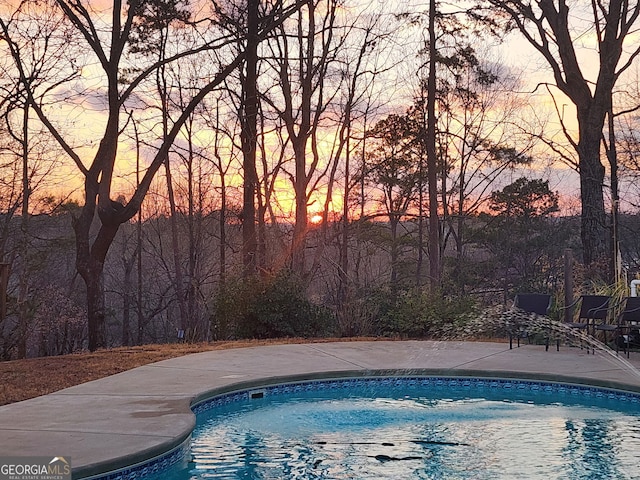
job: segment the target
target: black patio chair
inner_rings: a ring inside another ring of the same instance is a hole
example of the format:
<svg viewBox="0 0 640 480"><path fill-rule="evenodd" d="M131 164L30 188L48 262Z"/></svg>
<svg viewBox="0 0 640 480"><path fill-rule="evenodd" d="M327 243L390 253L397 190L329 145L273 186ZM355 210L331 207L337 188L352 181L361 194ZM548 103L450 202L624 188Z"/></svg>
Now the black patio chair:
<svg viewBox="0 0 640 480"><path fill-rule="evenodd" d="M605 332L605 336L607 331L613 331L617 354L621 345L622 346L628 358L631 344L640 342L640 297L626 297L623 299L624 307L617 316L617 322L613 325L609 325ZM621 342L617 341L621 338Z"/></svg>
<svg viewBox="0 0 640 480"><path fill-rule="evenodd" d="M541 316L546 317L551 307L552 297L550 294L529 293L520 293L515 296L514 303L512 309L528 313L532 313ZM513 340L514 336L517 340L517 346L520 347L520 338L528 338L532 325L526 321L517 321L512 324L509 329L509 339L510 349L512 349ZM546 351L549 347L549 337L547 334L546 343Z"/></svg>
<svg viewBox="0 0 640 480"><path fill-rule="evenodd" d="M564 310L573 309L576 305L580 304L580 309L577 317L574 321L566 322L563 324L573 330L583 331L588 334L592 325L595 329L596 321L600 325L604 325L609 314L610 308L611 297L604 295L583 295L571 304L563 308ZM579 345L583 348L582 337Z"/></svg>

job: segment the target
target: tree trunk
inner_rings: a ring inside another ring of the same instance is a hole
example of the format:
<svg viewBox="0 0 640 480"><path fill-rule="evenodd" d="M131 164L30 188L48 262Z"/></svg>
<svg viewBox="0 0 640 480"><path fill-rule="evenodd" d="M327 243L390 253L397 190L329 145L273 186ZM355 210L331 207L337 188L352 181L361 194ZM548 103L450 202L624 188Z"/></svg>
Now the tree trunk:
<svg viewBox="0 0 640 480"><path fill-rule="evenodd" d="M417 242L418 252L416 268L416 287L420 287L422 285L422 281L424 257L424 202L424 166L423 157L421 154L419 159L418 190L418 237Z"/></svg>
<svg viewBox="0 0 640 480"><path fill-rule="evenodd" d="M389 217L391 233L391 239L390 256L391 264L390 285L393 292L397 289L397 278L398 256L399 258L398 249L398 240L397 238L398 234L397 229L398 231L399 217L395 214L390 214Z"/></svg>
<svg viewBox="0 0 640 480"><path fill-rule="evenodd" d="M308 229L308 210L307 187L307 178L305 158L306 135L302 135L292 140L294 145L295 155L295 183L294 187L295 195L295 223L294 227L291 253L292 257L292 270L302 276L305 274L306 261L305 257L306 241L306 237Z"/></svg>
<svg viewBox="0 0 640 480"><path fill-rule="evenodd" d="M132 279L131 279L135 257L135 254L131 259L131 261L125 261L125 269L123 281L123 302L122 325L122 345L127 347L130 343L131 303Z"/></svg>
<svg viewBox="0 0 640 480"><path fill-rule="evenodd" d="M218 221L219 227L220 244L219 245L219 286L221 290L224 289L226 281L226 244L227 240L226 235L226 186L224 174L221 174L221 204Z"/></svg>
<svg viewBox="0 0 640 480"><path fill-rule="evenodd" d="M18 303L19 325L18 352L18 358L26 358L27 354L28 325L29 321L29 312L27 300L29 287L29 265L28 256L29 252L28 243L29 219L30 186L28 165L29 155L28 141L29 125L29 106L25 103L23 111L22 138L21 142L22 154L22 195L23 199L22 204L21 229L20 254L22 261L22 269L20 274Z"/></svg>
<svg viewBox="0 0 640 480"><path fill-rule="evenodd" d="M608 246L607 237L607 220L605 212L603 189L604 185L605 169L600 160L600 142L604 121L595 121L585 115L579 115L579 122L580 138L578 146L582 211L581 210L581 236L583 248L583 260L586 266L594 265L607 257Z"/></svg>
<svg viewBox="0 0 640 480"><path fill-rule="evenodd" d="M427 166L429 206L429 243L428 247L429 255L429 269L430 287L432 293L439 289L441 283L440 260L440 229L438 213L437 172L436 127L435 105L437 92L436 79L436 58L437 54L436 45L435 19L436 15L436 0L430 0L429 5L429 69L427 91L427 130L426 134Z"/></svg>
<svg viewBox="0 0 640 480"><path fill-rule="evenodd" d="M122 345L126 346L130 345L131 339L131 312L133 285L132 277L137 255L137 248L129 259L128 256L128 248L129 242L127 236L126 240L122 242L122 261L124 268L124 272L122 292L123 298L122 325Z"/></svg>
<svg viewBox="0 0 640 480"><path fill-rule="evenodd" d="M106 347L105 316L103 271L103 265L93 259L90 254L83 252L78 254L77 259L78 271L85 283L87 303L88 335L88 347L90 351L94 351L98 349Z"/></svg>
<svg viewBox="0 0 640 480"><path fill-rule="evenodd" d="M168 196L170 208L170 222L172 245L172 250L175 274L175 288L178 304L180 316L179 329L182 330L182 334L186 336L190 327L186 309L184 289L184 283L181 259L180 256L180 244L178 236L177 215L177 211L173 186L169 159L167 157L165 164Z"/></svg>
<svg viewBox="0 0 640 480"><path fill-rule="evenodd" d="M616 282L620 281L622 276L621 266L619 260L620 255L619 240L619 194L618 171L618 164L616 142L614 116L611 106L607 115L609 140L606 150L610 168L611 213L611 257L610 274L613 281Z"/></svg>
<svg viewBox="0 0 640 480"><path fill-rule="evenodd" d="M88 345L89 350L93 351L107 346L106 339L105 312L104 283L104 264L107 253L118 231L119 223L103 223L96 235L92 245L91 240L91 226L93 219L93 212L95 208L95 196L90 194L98 188L87 179L85 186L87 192L85 205L79 217L72 220L76 238L76 269L86 284L88 333L89 340ZM108 216L103 212L104 217Z"/></svg>
<svg viewBox="0 0 640 480"><path fill-rule="evenodd" d="M258 193L257 226L257 259L256 263L258 269L263 276L267 271L267 228L266 219L267 207L264 203L262 194Z"/></svg>
<svg viewBox="0 0 640 480"><path fill-rule="evenodd" d="M106 323L104 289L104 282L103 265L96 265L88 271L90 271L89 275L84 276L86 285L89 342L88 347L90 351L95 351L99 348L104 348L107 346L106 337Z"/></svg>
<svg viewBox="0 0 640 480"><path fill-rule="evenodd" d="M137 329L136 342L138 345L142 344L143 327L145 323L143 312L143 276L142 269L143 265L142 258L143 247L142 224L142 205L141 203L136 216L136 250L135 254L137 274L136 283L136 307ZM133 123L136 141L136 189L140 184L140 141L138 137L138 132L135 121Z"/></svg>
<svg viewBox="0 0 640 480"><path fill-rule="evenodd" d="M255 274L256 268L257 241L255 200L257 183L256 164L257 131L258 94L257 87L258 40L259 0L248 0L247 7L246 75L243 87L244 87L242 125L241 139L243 155L243 171L244 175L242 228L243 236L243 271L245 278Z"/></svg>
<svg viewBox="0 0 640 480"><path fill-rule="evenodd" d="M191 340L196 341L200 331L200 317L196 313L196 272L198 260L198 253L200 250L200 229L196 227L195 189L194 168L194 160L192 128L191 122L187 125L188 151L187 163L188 213L188 231L189 239L187 280L186 285L187 318L191 326ZM198 219L201 219L201 205L199 205L198 212ZM198 175L199 181L201 180L201 175ZM201 192L200 187L197 191Z"/></svg>
<svg viewBox="0 0 640 480"><path fill-rule="evenodd" d="M226 249L227 237L226 226L227 204L226 177L226 171L223 165L223 161L220 153L219 144L219 140L220 128L218 111L220 106L216 103L215 130L214 128L215 136L213 147L213 153L215 160L215 165L220 177L220 199L221 203L219 211L218 223L219 235L219 246L218 250L219 254L218 260L219 264L218 278L220 291L223 291L226 283Z"/></svg>
<svg viewBox="0 0 640 480"><path fill-rule="evenodd" d="M340 258L339 279L338 303L341 314L346 317L345 309L349 302L350 283L349 282L349 259L348 255L349 251L349 235L350 231L349 213L350 179L350 144L351 132L349 127L347 134L345 153L343 203L341 240L340 245Z"/></svg>

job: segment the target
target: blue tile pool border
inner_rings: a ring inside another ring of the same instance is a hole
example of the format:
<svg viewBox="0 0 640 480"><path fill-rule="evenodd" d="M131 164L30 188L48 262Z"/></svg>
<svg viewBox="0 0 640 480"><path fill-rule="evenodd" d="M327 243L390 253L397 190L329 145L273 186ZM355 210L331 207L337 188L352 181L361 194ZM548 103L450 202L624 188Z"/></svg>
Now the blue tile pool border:
<svg viewBox="0 0 640 480"><path fill-rule="evenodd" d="M456 377L422 376L407 377L401 376L383 377L344 378L325 380L313 380L272 385L256 388L245 389L218 395L202 401L192 406L192 411L197 415L219 406L249 399L252 393L259 391L265 396L288 394L306 391L318 391L328 389L370 388L395 386L434 387L463 387L471 389L486 388L538 392L553 394L565 394L597 398L605 398L610 400L640 404L640 393L629 392L602 387L545 381L510 379L502 379L475 377Z"/></svg>
<svg viewBox="0 0 640 480"><path fill-rule="evenodd" d="M351 377L309 380L271 384L240 389L211 396L192 405L191 410L197 415L218 407L236 402L248 400L257 396L272 396L302 392L360 388L393 387L417 387L421 388L458 387L473 389L499 389L524 392L556 394L606 399L627 404L640 404L640 393L614 389L605 387L540 380L526 380L507 378L494 378L480 377L423 375L409 376L389 375L383 376ZM148 475L158 474L176 464L185 461L190 453L191 438L189 436L184 442L167 452L143 462L119 470L84 478L94 480L139 480Z"/></svg>
<svg viewBox="0 0 640 480"><path fill-rule="evenodd" d="M150 475L159 474L167 470L171 467L184 461L188 456L190 452L191 436L188 436L181 444L165 453L142 462L120 469L110 472L87 477L82 477L86 480L138 480Z"/></svg>

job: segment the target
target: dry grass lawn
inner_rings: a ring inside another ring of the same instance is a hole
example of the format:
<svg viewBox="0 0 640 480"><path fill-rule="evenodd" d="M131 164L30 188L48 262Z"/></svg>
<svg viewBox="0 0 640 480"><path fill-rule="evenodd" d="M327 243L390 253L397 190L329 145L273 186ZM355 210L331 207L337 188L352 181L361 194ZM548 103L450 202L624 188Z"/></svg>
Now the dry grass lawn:
<svg viewBox="0 0 640 480"><path fill-rule="evenodd" d="M100 350L92 353L86 353L0 362L0 406L51 393L65 388L111 375L143 365L188 354L205 351L275 344L338 341L375 340L371 338L360 338L356 339L288 339L259 341L255 340L190 344L147 345Z"/></svg>

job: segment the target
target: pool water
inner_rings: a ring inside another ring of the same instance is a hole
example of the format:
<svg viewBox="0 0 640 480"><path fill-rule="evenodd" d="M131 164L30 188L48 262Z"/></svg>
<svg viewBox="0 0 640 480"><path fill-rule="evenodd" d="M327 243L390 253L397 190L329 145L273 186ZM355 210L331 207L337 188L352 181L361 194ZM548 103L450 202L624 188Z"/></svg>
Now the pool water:
<svg viewBox="0 0 640 480"><path fill-rule="evenodd" d="M374 387L364 385L273 394L268 391L245 395L244 399L217 406L198 415L197 426L193 434L189 461L159 476L164 479L443 479L614 479L640 478L640 404L637 400L620 402L607 396L560 388L495 388L489 385L409 385L399 382L381 386L379 381Z"/></svg>

